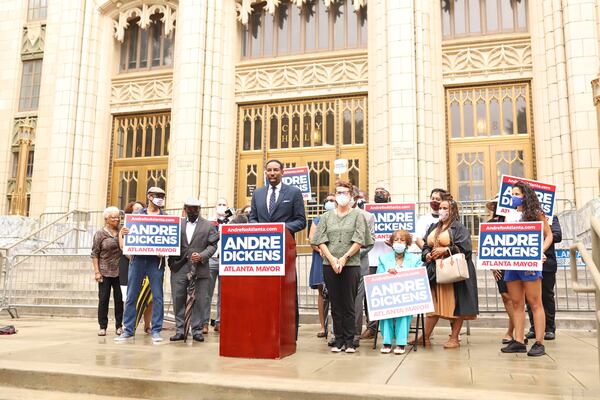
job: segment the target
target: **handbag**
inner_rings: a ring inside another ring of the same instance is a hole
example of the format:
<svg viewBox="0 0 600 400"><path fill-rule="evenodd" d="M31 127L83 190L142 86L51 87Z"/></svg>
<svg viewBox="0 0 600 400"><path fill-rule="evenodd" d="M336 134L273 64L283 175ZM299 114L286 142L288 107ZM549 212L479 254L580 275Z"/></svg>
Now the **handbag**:
<svg viewBox="0 0 600 400"><path fill-rule="evenodd" d="M436 281L440 284L447 284L465 280L469 278L469 274L467 262L464 254L460 253L452 254L449 248L450 256L445 258L436 260Z"/></svg>

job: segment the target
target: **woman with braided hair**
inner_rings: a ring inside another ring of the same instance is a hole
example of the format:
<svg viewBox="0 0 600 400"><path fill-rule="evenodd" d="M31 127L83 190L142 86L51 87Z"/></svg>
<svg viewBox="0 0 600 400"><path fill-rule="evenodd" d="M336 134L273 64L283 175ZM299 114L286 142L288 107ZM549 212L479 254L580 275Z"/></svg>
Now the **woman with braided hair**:
<svg viewBox="0 0 600 400"><path fill-rule="evenodd" d="M439 216L439 221L430 227L424 240L424 245L422 253L422 259L427 268L432 288L432 294L435 312L428 314L425 326L425 339L426 345L430 344L430 338L439 318L450 320L452 330L449 340L444 344L444 348L459 348L459 334L464 320L476 319L478 312L478 304L476 271L472 259L472 245L470 232L459 220L459 213L457 204L450 195L445 195L440 203ZM445 284L440 284L435 281L436 260L445 258L458 253L464 253L468 267L469 278L462 281Z"/></svg>

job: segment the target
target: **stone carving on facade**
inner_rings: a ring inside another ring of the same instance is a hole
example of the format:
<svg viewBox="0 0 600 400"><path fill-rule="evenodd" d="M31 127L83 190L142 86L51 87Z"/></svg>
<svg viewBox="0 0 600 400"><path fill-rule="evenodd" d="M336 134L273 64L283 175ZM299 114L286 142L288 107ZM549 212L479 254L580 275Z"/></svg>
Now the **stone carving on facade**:
<svg viewBox="0 0 600 400"><path fill-rule="evenodd" d="M37 116L26 116L24 117L19 117L14 119L13 124L12 135L11 146L19 146L19 134L20 126L24 124L28 124L31 128L32 140L32 145L35 144L35 140L37 123Z"/></svg>
<svg viewBox="0 0 600 400"><path fill-rule="evenodd" d="M177 16L177 8L174 2L145 2L138 4L141 2L134 2L119 9L118 14L113 21L113 25L115 30L114 35L118 41L123 42L125 31L129 25L128 19L139 17L141 18L137 23L141 29L145 29L150 25L151 21L150 17L155 13L163 13L161 20L164 23L165 35L169 35L174 29Z"/></svg>
<svg viewBox="0 0 600 400"><path fill-rule="evenodd" d="M315 61L298 61L278 62L267 65L258 66L254 65L250 66L239 65L236 69L235 91L237 95L283 92L290 90L325 88L368 85L368 65L366 53L352 56L337 57Z"/></svg>
<svg viewBox="0 0 600 400"><path fill-rule="evenodd" d="M173 83L172 73L169 71L168 73L137 78L130 78L126 77L113 79L111 89L111 106L122 106L134 104L145 104L170 103L172 99Z"/></svg>
<svg viewBox="0 0 600 400"><path fill-rule="evenodd" d="M444 45L442 58L443 72L445 77L471 76L476 75L483 76L495 73L517 72L530 71L532 68L532 58L530 40L529 38L523 38L515 40L504 41L500 43L476 43Z"/></svg>
<svg viewBox="0 0 600 400"><path fill-rule="evenodd" d="M24 27L23 31L21 51L21 55L24 57L31 57L40 56L44 51L45 40L46 26L38 23L30 23Z"/></svg>
<svg viewBox="0 0 600 400"><path fill-rule="evenodd" d="M592 86L593 93L593 97L594 105L598 106L599 104L600 106L600 78L597 78L591 82Z"/></svg>
<svg viewBox="0 0 600 400"><path fill-rule="evenodd" d="M253 11L252 5L255 3L260 3L264 0L241 0L236 3L237 19L244 25L248 24L249 16ZM266 0L266 3L263 7L268 13L273 14L281 2L281 0ZM356 11L365 6L365 0L352 0L353 6ZM302 7L306 0L291 0L292 4L294 4L298 7ZM327 7L339 0L323 0L326 7Z"/></svg>

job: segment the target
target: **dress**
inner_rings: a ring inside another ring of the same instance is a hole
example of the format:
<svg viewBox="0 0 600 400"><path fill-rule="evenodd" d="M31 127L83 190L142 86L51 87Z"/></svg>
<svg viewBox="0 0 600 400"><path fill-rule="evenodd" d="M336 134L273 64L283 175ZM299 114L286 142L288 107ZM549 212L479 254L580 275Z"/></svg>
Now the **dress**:
<svg viewBox="0 0 600 400"><path fill-rule="evenodd" d="M458 317L469 320L476 319L478 312L478 299L476 271L472 259L472 244L469 230L462 224L458 221L454 221L447 230L441 232L437 240L440 246L449 247L452 253L463 253L467 262L469 274L469 278L463 281L447 284L438 284L432 281L432 294L435 311L429 315L435 316L439 316L445 319L454 319ZM426 237L421 260L426 261L426 255L431 252L435 244L435 231L439 223L430 226ZM428 270L435 270L435 261L431 260L427 265Z"/></svg>
<svg viewBox="0 0 600 400"><path fill-rule="evenodd" d="M312 259L309 277L309 286L313 289L318 289L319 286L324 284L323 269L323 260L321 256L318 252L313 250L312 255ZM321 218L317 217L312 220L313 224L318 225L320 219Z"/></svg>
<svg viewBox="0 0 600 400"><path fill-rule="evenodd" d="M380 321L380 328L382 335L384 345L391 345L394 338L396 339L396 345L401 346L405 346L407 342L412 316L401 317L385 319ZM377 270L377 274L387 273L388 270L394 268L398 270L402 268L406 269L420 267L422 264L420 257L412 253L406 252L401 266L397 265L395 253L388 253L380 256Z"/></svg>

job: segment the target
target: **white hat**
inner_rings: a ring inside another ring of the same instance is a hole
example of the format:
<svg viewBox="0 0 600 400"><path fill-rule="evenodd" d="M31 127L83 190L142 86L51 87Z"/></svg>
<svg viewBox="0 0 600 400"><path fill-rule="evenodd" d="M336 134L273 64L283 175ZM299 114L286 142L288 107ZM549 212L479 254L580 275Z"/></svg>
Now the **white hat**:
<svg viewBox="0 0 600 400"><path fill-rule="evenodd" d="M201 204L200 200L192 197L190 197L185 200L184 205L189 206L195 206L200 207L201 205Z"/></svg>
<svg viewBox="0 0 600 400"><path fill-rule="evenodd" d="M376 185L376 186L375 190L380 189L382 189L387 192L390 193L388 186L384 184L380 184Z"/></svg>
<svg viewBox="0 0 600 400"><path fill-rule="evenodd" d="M163 189L159 187L153 186L154 187L150 187L147 191L147 194L153 193L154 194L166 194L164 190Z"/></svg>

